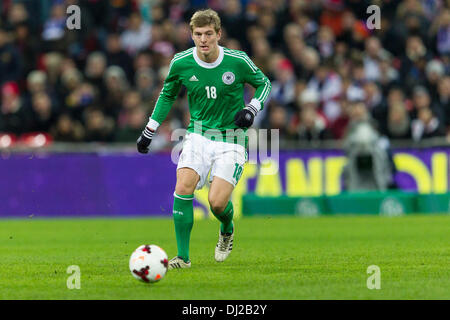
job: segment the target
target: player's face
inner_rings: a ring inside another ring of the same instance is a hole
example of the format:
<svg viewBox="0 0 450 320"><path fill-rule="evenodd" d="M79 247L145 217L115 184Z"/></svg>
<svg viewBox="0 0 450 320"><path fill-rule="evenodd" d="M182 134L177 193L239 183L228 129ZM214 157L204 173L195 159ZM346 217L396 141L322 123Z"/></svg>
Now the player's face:
<svg viewBox="0 0 450 320"><path fill-rule="evenodd" d="M217 32L214 30L213 26L209 26L199 27L194 28L192 34L192 38L195 44L199 54L204 56L208 56L212 53L215 53L218 49L218 42L221 36L221 31Z"/></svg>

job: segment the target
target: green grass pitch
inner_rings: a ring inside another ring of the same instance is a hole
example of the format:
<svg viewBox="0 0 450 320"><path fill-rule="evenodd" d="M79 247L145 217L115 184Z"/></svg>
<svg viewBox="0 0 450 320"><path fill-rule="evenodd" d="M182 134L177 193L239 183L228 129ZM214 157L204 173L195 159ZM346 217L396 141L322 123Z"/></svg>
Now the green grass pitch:
<svg viewBox="0 0 450 320"><path fill-rule="evenodd" d="M173 225L171 219L138 218L134 219L50 219L0 220L0 299L229 299L233 300L262 299L450 299L450 215L413 215L395 218L372 216L330 217L311 218L279 217L242 218L236 222L236 232L233 251L225 263L214 262L214 248L217 240L219 223L215 220L195 221L191 242L192 268L183 270L170 270L162 281L150 285L135 280L127 269L130 253L141 244L158 244L168 253L169 259L177 253ZM367 267L375 264L381 269L381 289L368 290L367 285ZM81 289L68 289L66 283L69 276L66 271L69 265L78 265L81 270Z"/></svg>

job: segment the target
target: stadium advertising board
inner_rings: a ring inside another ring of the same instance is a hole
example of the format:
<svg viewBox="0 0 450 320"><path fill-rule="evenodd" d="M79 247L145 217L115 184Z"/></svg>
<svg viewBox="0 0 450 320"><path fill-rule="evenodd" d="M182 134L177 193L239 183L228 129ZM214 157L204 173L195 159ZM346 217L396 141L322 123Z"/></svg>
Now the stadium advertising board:
<svg viewBox="0 0 450 320"><path fill-rule="evenodd" d="M148 215L171 216L176 166L171 160L170 155L165 153L155 154L145 157L132 153L92 154L77 153L71 154L39 154L13 154L2 157L0 169L1 175L0 191L3 199L0 203L0 215L12 217L71 216L137 216ZM342 171L346 163L346 159L342 152L337 150L316 150L312 151L281 151L278 160L261 164L247 163L239 183L233 193L236 216L242 212L242 195L252 192L260 196L278 196L284 194L291 196L307 196L336 195L342 192ZM448 171L450 148L432 148L419 150L403 149L394 151L394 161L397 167L396 181L400 189L424 193L447 193L449 184ZM195 217L202 218L209 214L209 208L207 200L207 187L195 192ZM271 166L273 170L265 170L265 174L260 174L260 165Z"/></svg>

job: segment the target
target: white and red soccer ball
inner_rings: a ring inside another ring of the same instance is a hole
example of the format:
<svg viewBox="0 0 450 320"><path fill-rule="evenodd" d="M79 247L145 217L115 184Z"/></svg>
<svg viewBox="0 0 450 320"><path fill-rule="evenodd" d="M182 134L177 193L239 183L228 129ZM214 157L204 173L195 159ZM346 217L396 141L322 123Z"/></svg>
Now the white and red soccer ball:
<svg viewBox="0 0 450 320"><path fill-rule="evenodd" d="M156 282L162 279L165 275L168 269L168 257L163 249L156 245L140 245L131 255L129 262L129 267L133 277L139 280L147 283L151 283Z"/></svg>

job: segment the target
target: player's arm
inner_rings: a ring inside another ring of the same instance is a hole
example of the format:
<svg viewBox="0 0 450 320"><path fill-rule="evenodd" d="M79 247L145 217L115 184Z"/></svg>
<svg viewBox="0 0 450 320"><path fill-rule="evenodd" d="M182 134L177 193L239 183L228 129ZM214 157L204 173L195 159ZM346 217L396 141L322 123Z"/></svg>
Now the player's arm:
<svg viewBox="0 0 450 320"><path fill-rule="evenodd" d="M253 99L249 102L245 108L236 113L235 118L235 124L240 127L244 127L248 128L253 124L254 118L259 111L263 109L265 102L271 90L271 83L269 79L263 73L250 59L246 54L245 56L245 64L243 64L243 68L245 68L245 81L251 85L256 89Z"/></svg>
<svg viewBox="0 0 450 320"><path fill-rule="evenodd" d="M169 71L152 113L146 126L137 141L137 148L140 153L148 153L150 144L153 136L159 126L166 118L170 110L178 95L181 85L174 61L172 59L169 69Z"/></svg>

